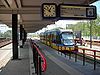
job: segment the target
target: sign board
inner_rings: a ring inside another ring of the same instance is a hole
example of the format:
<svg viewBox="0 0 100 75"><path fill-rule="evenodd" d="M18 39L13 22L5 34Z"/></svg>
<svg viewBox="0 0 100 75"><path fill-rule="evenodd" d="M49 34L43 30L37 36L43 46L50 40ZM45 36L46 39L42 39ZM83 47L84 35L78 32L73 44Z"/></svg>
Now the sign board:
<svg viewBox="0 0 100 75"><path fill-rule="evenodd" d="M59 14L59 17L62 19L96 19L97 16L96 11L96 7L94 6L86 6L74 5L60 4L59 7L59 12L58 10Z"/></svg>

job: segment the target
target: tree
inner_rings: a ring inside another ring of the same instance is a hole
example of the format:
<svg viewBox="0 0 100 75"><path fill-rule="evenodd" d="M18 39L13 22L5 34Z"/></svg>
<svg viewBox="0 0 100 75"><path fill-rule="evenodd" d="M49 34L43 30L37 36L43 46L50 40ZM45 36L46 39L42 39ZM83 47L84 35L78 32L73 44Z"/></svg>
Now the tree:
<svg viewBox="0 0 100 75"><path fill-rule="evenodd" d="M0 33L0 37L3 37L3 33L1 31Z"/></svg>
<svg viewBox="0 0 100 75"><path fill-rule="evenodd" d="M6 31L4 34L4 38L11 38L12 36L12 31L10 30Z"/></svg>

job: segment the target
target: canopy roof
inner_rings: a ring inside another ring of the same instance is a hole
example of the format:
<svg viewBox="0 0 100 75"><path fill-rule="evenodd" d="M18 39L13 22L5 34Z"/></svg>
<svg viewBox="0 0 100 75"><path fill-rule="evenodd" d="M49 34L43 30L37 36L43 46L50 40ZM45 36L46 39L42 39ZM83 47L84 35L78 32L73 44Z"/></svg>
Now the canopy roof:
<svg viewBox="0 0 100 75"><path fill-rule="evenodd" d="M12 26L12 13L21 13L19 14L18 15L18 23L19 25L22 24L26 31L26 32L31 33L31 32L35 32L40 29L43 29L41 28L48 26L46 25L51 24L55 22L55 20L43 20L41 16L41 5L44 3L49 3L49 2L58 4L62 3L69 4L77 4L84 5L88 5L98 0L0 0L0 22L6 24L10 27ZM17 10L19 11L16 11Z"/></svg>

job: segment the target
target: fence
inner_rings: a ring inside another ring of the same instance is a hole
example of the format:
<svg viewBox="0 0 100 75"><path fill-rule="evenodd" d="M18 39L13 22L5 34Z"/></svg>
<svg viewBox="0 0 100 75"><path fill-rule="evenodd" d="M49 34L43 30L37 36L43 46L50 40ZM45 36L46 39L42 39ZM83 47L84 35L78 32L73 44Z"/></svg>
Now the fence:
<svg viewBox="0 0 100 75"><path fill-rule="evenodd" d="M33 56L33 60L35 68L35 73L37 73L37 75L42 75L42 72L45 72L47 67L46 59L42 53L41 54L39 47L36 45L37 44L31 41L32 48Z"/></svg>
<svg viewBox="0 0 100 75"><path fill-rule="evenodd" d="M81 47L83 48L79 47L78 50L78 52L74 51L70 51L69 54L69 59L71 59L71 53L74 53L75 55L75 62L77 62L77 55L81 54L83 59L82 58L83 62L83 66L84 66L86 61L85 61L87 57L92 57L94 59L92 59L94 63L94 71L96 69L97 59L100 59L100 55L99 57L100 53L100 51L90 48L85 48Z"/></svg>
<svg viewBox="0 0 100 75"><path fill-rule="evenodd" d="M70 60L72 55L70 54L74 54L75 55L74 59L75 57L75 62L77 62L77 58L78 60L77 56L81 55L83 59L82 58L83 64L84 67L86 60L87 57L91 57L94 63L94 71L96 69L97 59L100 60L100 50L98 50L86 47L77 47L79 48L75 48L77 49L73 51L74 50L69 50L68 55ZM66 58L66 53L64 53L65 55ZM59 51L58 49L58 53L59 55ZM62 56L62 51L61 54ZM61 47L61 49L62 49L62 48ZM78 50L78 51L77 52L77 50ZM99 61L99 63L100 63L100 62Z"/></svg>
<svg viewBox="0 0 100 75"><path fill-rule="evenodd" d="M94 71L96 68L97 59L100 59L100 58L99 54L96 53L100 53L100 51L96 50L97 49L87 48L79 48L79 54L82 54L83 56L83 65L85 65L85 62L86 56L92 57L93 58L94 66ZM80 52L80 50L81 50L81 51Z"/></svg>

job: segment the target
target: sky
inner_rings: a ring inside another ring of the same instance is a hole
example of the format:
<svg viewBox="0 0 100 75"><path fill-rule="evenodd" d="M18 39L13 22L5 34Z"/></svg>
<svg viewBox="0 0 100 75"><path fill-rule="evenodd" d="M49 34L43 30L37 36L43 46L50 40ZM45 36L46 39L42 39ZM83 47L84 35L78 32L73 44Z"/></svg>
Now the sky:
<svg viewBox="0 0 100 75"><path fill-rule="evenodd" d="M100 0L96 2L91 5L95 5L97 9L97 14L99 14L100 16Z"/></svg>

